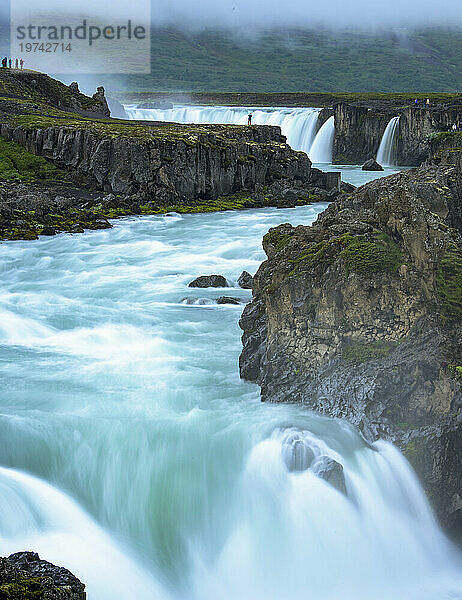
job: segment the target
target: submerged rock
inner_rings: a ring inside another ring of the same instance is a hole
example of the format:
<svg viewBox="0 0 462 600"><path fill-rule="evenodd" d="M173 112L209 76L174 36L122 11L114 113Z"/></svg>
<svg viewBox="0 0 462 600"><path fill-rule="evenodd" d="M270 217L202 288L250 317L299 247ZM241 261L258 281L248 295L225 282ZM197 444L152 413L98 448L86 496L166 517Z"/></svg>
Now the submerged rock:
<svg viewBox="0 0 462 600"><path fill-rule="evenodd" d="M216 304L231 304L236 305L241 304L241 302L239 298L222 296L222 297L217 298L216 302L218 303Z"/></svg>
<svg viewBox="0 0 462 600"><path fill-rule="evenodd" d="M239 277L238 280L238 284L241 288L246 289L251 289L252 287L253 278L247 271L243 271Z"/></svg>
<svg viewBox="0 0 462 600"><path fill-rule="evenodd" d="M48 600L86 600L85 585L68 570L41 559L37 553L31 552L18 552L6 558L0 558L0 597L10 600L31 600L35 598L41 598Z"/></svg>
<svg viewBox="0 0 462 600"><path fill-rule="evenodd" d="M347 495L346 485L344 475L343 466L335 460L327 458L323 462L322 466L318 472L318 476L325 480L343 494Z"/></svg>
<svg viewBox="0 0 462 600"><path fill-rule="evenodd" d="M362 165L362 170L365 171L381 171L385 170L383 168L375 159L372 158L368 160Z"/></svg>
<svg viewBox="0 0 462 600"><path fill-rule="evenodd" d="M198 277L188 284L188 287L204 288L213 287L229 287L227 281L223 275L203 275Z"/></svg>

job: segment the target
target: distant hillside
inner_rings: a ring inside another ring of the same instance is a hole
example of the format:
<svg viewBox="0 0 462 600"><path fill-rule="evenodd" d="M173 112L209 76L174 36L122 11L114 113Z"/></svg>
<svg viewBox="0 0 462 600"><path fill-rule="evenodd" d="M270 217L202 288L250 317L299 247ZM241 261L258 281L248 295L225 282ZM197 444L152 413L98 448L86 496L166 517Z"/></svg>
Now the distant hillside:
<svg viewBox="0 0 462 600"><path fill-rule="evenodd" d="M152 75L110 76L104 74L91 76L63 76L64 81L78 80L89 89L94 88L96 82L104 84L109 90L197 92L377 92L381 91L400 92L460 92L462 88L462 29L448 29L436 28L412 31L403 29L369 35L356 32L337 32L302 30L285 30L267 31L254 36L232 34L227 31L206 31L193 34L177 29L161 28L152 31ZM4 53L8 34L8 27L0 21L0 47Z"/></svg>
<svg viewBox="0 0 462 600"><path fill-rule="evenodd" d="M157 29L152 34L152 76L129 77L126 82L130 89L168 91L252 91L256 92L303 91L437 91L455 92L462 90L462 30L428 29L409 33L403 30L370 36L356 33L301 31L277 31L267 32L252 39L243 37L237 38L229 33L212 31L193 34L171 29Z"/></svg>

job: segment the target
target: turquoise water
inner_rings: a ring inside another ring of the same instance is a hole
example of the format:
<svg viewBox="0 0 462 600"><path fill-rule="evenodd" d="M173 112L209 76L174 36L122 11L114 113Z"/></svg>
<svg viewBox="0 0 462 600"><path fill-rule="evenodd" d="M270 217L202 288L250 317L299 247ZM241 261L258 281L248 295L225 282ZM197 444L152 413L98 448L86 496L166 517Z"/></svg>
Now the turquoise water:
<svg viewBox="0 0 462 600"><path fill-rule="evenodd" d="M237 323L243 306L216 305L214 300L224 293L248 302L251 292L234 285L242 269L254 273L264 258L260 240L269 227L285 222L311 224L325 204L293 209L267 209L213 214L132 218L115 221L114 229L1 244L0 339L0 554L29 549L68 567L87 584L89 599L284 600L295 597L322 599L436 600L462 598L459 557L440 532L412 471L397 450L382 441L372 451L348 424L313 414L298 406L261 404L257 386L239 380L240 331ZM284 458L291 449L293 435L322 458L331 457L345 466L347 497L319 477L315 467L293 473ZM223 273L232 288L195 290L186 285L199 274Z"/></svg>

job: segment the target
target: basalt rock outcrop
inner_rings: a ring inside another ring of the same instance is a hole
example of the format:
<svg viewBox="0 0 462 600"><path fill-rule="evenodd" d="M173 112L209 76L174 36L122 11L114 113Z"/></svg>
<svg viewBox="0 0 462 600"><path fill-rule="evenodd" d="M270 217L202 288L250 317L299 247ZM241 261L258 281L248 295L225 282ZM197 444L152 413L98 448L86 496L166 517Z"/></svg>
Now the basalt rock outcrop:
<svg viewBox="0 0 462 600"><path fill-rule="evenodd" d="M74 82L69 87L43 73L31 71L14 71L3 68L0 72L0 98L7 98L13 101L17 99L30 101L38 109L40 104L45 103L50 107L64 111L70 110L84 116L95 117L108 117L110 114L103 87L99 87L93 97L89 97L80 92L78 84ZM19 111L25 107L17 105Z"/></svg>
<svg viewBox="0 0 462 600"><path fill-rule="evenodd" d="M414 166L420 165L432 155L432 136L440 132L449 132L454 124L462 124L462 98L446 103L439 102L427 104L421 99L417 105L393 106L387 101L372 103L369 107L363 103L349 102L341 102L334 105L335 134L333 144L333 162L339 164L361 164L372 156L376 156L387 125L392 117L400 116L396 135L394 156L396 164Z"/></svg>
<svg viewBox="0 0 462 600"><path fill-rule="evenodd" d="M39 555L33 552L18 552L6 558L0 558L0 598L6 600L31 600L35 599L52 600L86 600L85 585L68 570L62 567L58 567L47 561L40 559Z"/></svg>
<svg viewBox="0 0 462 600"><path fill-rule="evenodd" d="M0 131L1 136L19 144L34 154L46 157L59 167L68 169L84 180L93 182L97 187L108 193L137 197L159 205L184 203L197 199L212 199L246 190L250 192L260 190L262 194L288 196L294 201L309 194L310 188L317 187L339 191L340 181L338 172L326 174L312 168L308 157L303 153L292 150L287 144L278 127L266 126L247 127L225 125L203 126L140 122L70 122L68 126L62 125L41 127L40 119L36 125L16 126L11 123L2 123Z"/></svg>
<svg viewBox="0 0 462 600"><path fill-rule="evenodd" d="M387 109L382 110L378 108L370 109L364 106L358 106L348 103L339 103L334 106L334 117L335 131L333 145L333 162L339 164L362 164L372 156L376 156L385 128L391 117L396 116Z"/></svg>
<svg viewBox="0 0 462 600"><path fill-rule="evenodd" d="M374 181L341 198L326 210L311 227L285 224L270 230L262 241L268 258L260 267L253 280L253 300L245 309L240 322L243 332L243 349L240 359L241 377L260 384L263 400L278 402L299 402L318 412L348 420L359 428L368 440L386 438L399 444L415 467L442 522L448 528L457 528L461 524L462 470L461 451L462 429L462 163L460 150L445 151L424 167Z"/></svg>

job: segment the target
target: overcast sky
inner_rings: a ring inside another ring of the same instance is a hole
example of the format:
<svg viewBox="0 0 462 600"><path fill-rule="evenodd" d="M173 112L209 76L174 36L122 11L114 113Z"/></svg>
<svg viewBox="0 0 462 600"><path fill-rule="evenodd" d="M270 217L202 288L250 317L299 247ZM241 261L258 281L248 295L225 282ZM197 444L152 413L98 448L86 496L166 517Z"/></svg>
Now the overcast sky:
<svg viewBox="0 0 462 600"><path fill-rule="evenodd" d="M280 25L285 26L308 26L320 24L335 27L347 27L356 26L368 28L376 28L421 25L462 25L462 0L273 0L155 0L153 7L153 20L181 22L191 24L242 26L246 24L266 26Z"/></svg>
<svg viewBox="0 0 462 600"><path fill-rule="evenodd" d="M462 0L247 0L152 0L152 17L154 23L173 23L187 27L218 26L222 27L245 28L280 26L316 26L320 24L332 27L359 27L367 29L379 29L393 27L404 27L442 25L453 25L462 26ZM145 13L146 0L10 0L13 7L22 4L33 10L47 8L58 15L64 12L82 14L82 10L101 12L109 19L120 11L138 17ZM5 0L0 0L0 5L5 6Z"/></svg>

